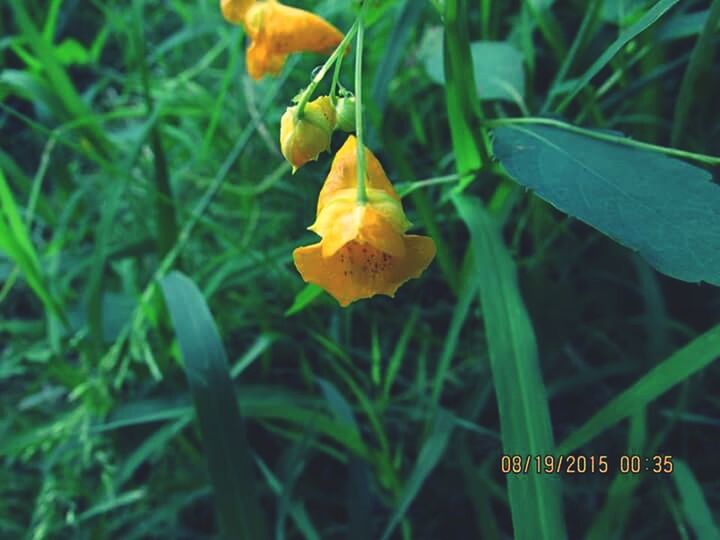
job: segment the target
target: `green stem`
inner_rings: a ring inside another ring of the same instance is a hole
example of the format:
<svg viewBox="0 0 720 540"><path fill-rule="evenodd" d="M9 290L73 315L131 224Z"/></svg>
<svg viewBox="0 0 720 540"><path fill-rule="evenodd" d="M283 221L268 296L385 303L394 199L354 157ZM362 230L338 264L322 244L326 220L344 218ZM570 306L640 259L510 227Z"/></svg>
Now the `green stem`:
<svg viewBox="0 0 720 540"><path fill-rule="evenodd" d="M156 190L155 197L155 208L158 231L157 243L160 258L165 257L177 241L178 231L174 202L170 181L170 175L160 129L160 119L158 118L152 127L150 135L150 142L154 157L154 177ZM144 0L136 0L134 4L135 26L138 51L138 64L148 118L152 118L156 106L151 93L149 71L146 63L142 21L142 14L144 6Z"/></svg>
<svg viewBox="0 0 720 540"><path fill-rule="evenodd" d="M710 165L720 165L720 157L710 156L652 144L639 141L628 138L578 127L567 123L551 119L543 118L505 118L486 121L485 125L490 128L494 128L512 125L524 124L547 125L601 140L632 147L696 161Z"/></svg>
<svg viewBox="0 0 720 540"><path fill-rule="evenodd" d="M362 105L363 98L362 83L362 64L364 33L365 28L364 23L364 17L369 3L365 2L358 19L358 25L356 45L355 80L355 92L357 151L357 198L358 204L363 205L367 202L367 194L365 182L366 178L366 167Z"/></svg>
<svg viewBox="0 0 720 540"><path fill-rule="evenodd" d="M340 71L342 64L342 56L336 62L330 89L330 97L332 105L336 105L337 99L336 91L339 81L339 77Z"/></svg>
<svg viewBox="0 0 720 540"><path fill-rule="evenodd" d="M333 64L345 50L347 46L358 30L358 21L356 21L345 36L341 42L313 78L311 82L301 95L298 104L296 111L296 121L300 120L303 115L305 107L318 85L323 79Z"/></svg>

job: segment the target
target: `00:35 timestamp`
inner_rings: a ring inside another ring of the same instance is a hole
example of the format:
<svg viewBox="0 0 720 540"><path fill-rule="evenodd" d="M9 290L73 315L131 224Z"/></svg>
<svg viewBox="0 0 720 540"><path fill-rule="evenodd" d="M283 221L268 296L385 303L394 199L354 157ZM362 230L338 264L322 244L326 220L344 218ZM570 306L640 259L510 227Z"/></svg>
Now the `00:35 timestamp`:
<svg viewBox="0 0 720 540"><path fill-rule="evenodd" d="M532 472L538 474L608 474L616 471L622 474L638 474L645 473L672 475L674 468L671 455L660 455L644 456L632 454L613 457L606 455L525 455L504 455L500 458L500 469L503 474L528 474Z"/></svg>

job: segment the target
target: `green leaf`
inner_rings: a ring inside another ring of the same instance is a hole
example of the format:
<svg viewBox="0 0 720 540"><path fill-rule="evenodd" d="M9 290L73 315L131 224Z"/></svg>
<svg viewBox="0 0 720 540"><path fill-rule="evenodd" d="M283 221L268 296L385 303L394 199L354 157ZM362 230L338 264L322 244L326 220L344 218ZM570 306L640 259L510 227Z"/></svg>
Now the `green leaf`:
<svg viewBox="0 0 720 540"><path fill-rule="evenodd" d="M720 531L715 523L710 509L701 487L688 465L684 461L675 460L672 477L674 481L682 502L682 509L688 522L695 533L695 537L699 540L720 540Z"/></svg>
<svg viewBox="0 0 720 540"><path fill-rule="evenodd" d="M20 216L20 212L9 186L1 169L0 172L0 252L4 252L16 265L32 290L42 302L47 311L66 321L65 315L62 308L51 292L46 279L41 270L39 259L26 227Z"/></svg>
<svg viewBox="0 0 720 540"><path fill-rule="evenodd" d="M555 128L535 126L512 126L496 129L495 155L515 180L534 191L542 198L561 210L585 222L624 245L637 251L656 269L672 277L691 282L705 281L720 286L720 186L712 183L710 174L704 170L662 155L595 139Z"/></svg>
<svg viewBox="0 0 720 540"><path fill-rule="evenodd" d="M323 289L317 285L313 284L307 284L296 296L291 306L286 311L284 315L287 317L294 315L302 311L310 305L314 300L322 295Z"/></svg>
<svg viewBox="0 0 720 540"><path fill-rule="evenodd" d="M218 331L205 301L197 287L190 279L180 272L172 272L161 280L161 286L183 356L187 378L193 395L196 413L203 437L221 530L226 538L234 540L261 540L267 537L258 499L250 449L245 439L243 424L238 408L225 351L222 345Z"/></svg>
<svg viewBox="0 0 720 540"><path fill-rule="evenodd" d="M478 198L455 195L453 200L458 212L470 231L471 245L476 271L479 275L479 287L492 373L500 418L503 452L507 455L534 456L548 454L554 446L548 403L539 364L535 334L518 288L515 266L494 223ZM528 474L507 476L507 480L515 539L523 540L558 540L566 537L558 477L539 475L531 470Z"/></svg>
<svg viewBox="0 0 720 540"><path fill-rule="evenodd" d="M695 339L663 361L629 388L618 395L560 444L557 449L558 453L568 453L577 449L599 434L648 404L674 386L708 365L720 356L720 324Z"/></svg>
<svg viewBox="0 0 720 540"><path fill-rule="evenodd" d="M91 59L90 52L80 43L77 40L69 38L62 41L55 49L55 53L58 59L63 65L80 64L85 64L89 63Z"/></svg>
<svg viewBox="0 0 720 540"><path fill-rule="evenodd" d="M470 44L472 58L473 70L477 89L480 99L491 100L502 100L514 102L523 101L525 81L524 83L523 59L522 54L510 43L498 41L477 41ZM443 28L431 28L426 31L423 37L418 54L422 60L429 77L438 84L445 84L445 77L443 63Z"/></svg>

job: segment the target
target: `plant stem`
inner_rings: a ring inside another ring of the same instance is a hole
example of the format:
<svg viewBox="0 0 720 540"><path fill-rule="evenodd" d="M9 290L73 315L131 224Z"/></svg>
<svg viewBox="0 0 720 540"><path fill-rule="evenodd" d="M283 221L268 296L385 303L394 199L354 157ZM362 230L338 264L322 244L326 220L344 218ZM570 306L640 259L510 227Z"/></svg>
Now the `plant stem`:
<svg viewBox="0 0 720 540"><path fill-rule="evenodd" d="M537 118L529 117L527 118L505 118L485 121L485 125L490 128L502 127L510 125L527 124L545 125L562 129L597 139L623 145L696 161L710 165L720 165L720 157L710 156L652 144L623 137L579 127L561 121L545 118Z"/></svg>
<svg viewBox="0 0 720 540"><path fill-rule="evenodd" d="M348 44L354 36L358 29L358 20L353 25L340 43L317 73L316 73L311 82L301 94L296 111L296 121L300 120L304 113L304 109L310 98L319 84L325 76L333 64L345 50Z"/></svg>
<svg viewBox="0 0 720 540"><path fill-rule="evenodd" d="M358 19L358 25L356 45L355 80L355 95L356 101L355 105L356 125L357 147L357 200L358 204L363 205L367 202L367 194L365 182L366 178L366 165L364 139L362 104L363 99L362 82L362 64L364 33L364 18L369 2L364 2L363 6Z"/></svg>
<svg viewBox="0 0 720 540"><path fill-rule="evenodd" d="M337 102L336 90L338 85L339 79L340 70L342 65L342 56L336 62L330 89L330 96L331 102L334 106Z"/></svg>

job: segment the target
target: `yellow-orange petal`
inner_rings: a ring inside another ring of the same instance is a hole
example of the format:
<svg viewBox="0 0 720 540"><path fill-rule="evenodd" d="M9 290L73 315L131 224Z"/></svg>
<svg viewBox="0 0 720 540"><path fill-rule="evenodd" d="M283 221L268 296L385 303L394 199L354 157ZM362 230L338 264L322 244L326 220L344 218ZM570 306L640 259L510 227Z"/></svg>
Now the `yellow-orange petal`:
<svg viewBox="0 0 720 540"><path fill-rule="evenodd" d="M318 198L317 213L319 214L337 191L357 187L357 139L351 134L335 156L329 173L324 183ZM371 151L366 148L365 152L367 168L366 185L367 190L374 189L381 190L399 202L401 200L395 191L379 161Z"/></svg>
<svg viewBox="0 0 720 540"><path fill-rule="evenodd" d="M357 238L358 242L368 244L388 255L400 257L405 255L406 237L402 233L405 231L398 231L389 220L368 205L364 213Z"/></svg>
<svg viewBox="0 0 720 540"><path fill-rule="evenodd" d="M255 0L220 0L220 5L223 16L226 20L232 23L238 24L242 23L248 10L255 2Z"/></svg>
<svg viewBox="0 0 720 540"><path fill-rule="evenodd" d="M351 241L330 257L323 257L321 243L297 248L293 253L295 265L305 281L319 285L334 297L344 307L356 300L382 294L392 297L400 286L410 279L419 277L435 256L435 246L432 239L422 236L408 235L403 237L405 244L405 255L401 257L392 256L377 249L370 245Z"/></svg>
<svg viewBox="0 0 720 540"><path fill-rule="evenodd" d="M265 23L267 24L266 31L266 37L272 44L272 50L279 53L306 52L325 53L330 52L339 45L343 38L343 34L334 26L321 17L310 12L273 1L268 3Z"/></svg>
<svg viewBox="0 0 720 540"><path fill-rule="evenodd" d="M266 74L278 74L282 67L288 54L296 52L305 52L328 53L338 46L344 35L336 28L322 18L304 10L284 5L274 0L256 2L247 9L243 22L246 31L252 42L248 50L247 61L248 73L255 79L259 79Z"/></svg>
<svg viewBox="0 0 720 540"><path fill-rule="evenodd" d="M252 41L246 51L246 65L248 73L253 80L260 80L264 75L269 74L276 75L280 73L285 62L287 55L274 53L260 43Z"/></svg>
<svg viewBox="0 0 720 540"><path fill-rule="evenodd" d="M363 205L358 204L356 189L350 188L335 192L309 229L323 238L323 256L329 257L349 241L356 240L361 243L368 243L386 253L399 256L404 254L403 234L411 225L405 216L401 203L389 197L386 193L376 189L368 190L368 201Z"/></svg>

